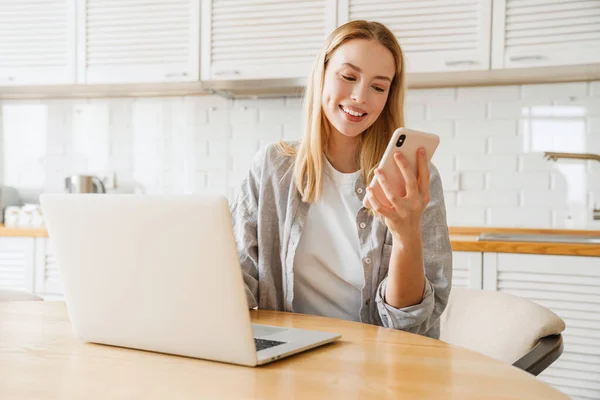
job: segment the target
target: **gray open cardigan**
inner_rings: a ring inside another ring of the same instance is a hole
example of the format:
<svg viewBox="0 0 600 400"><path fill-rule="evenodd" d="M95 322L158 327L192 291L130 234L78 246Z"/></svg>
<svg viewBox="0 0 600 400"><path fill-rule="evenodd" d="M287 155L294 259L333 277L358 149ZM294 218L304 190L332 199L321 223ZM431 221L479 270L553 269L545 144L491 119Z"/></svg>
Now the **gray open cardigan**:
<svg viewBox="0 0 600 400"><path fill-rule="evenodd" d="M293 159L282 155L275 144L271 144L261 149L257 154L249 171L230 206L236 242L244 279L249 307L283 311L293 311L294 279L294 258L310 204L302 201L293 181ZM424 264L426 282L422 302L399 310L385 303L384 296L392 246L392 237L384 223L378 218L372 216L364 206L359 211L355 220L364 271L365 285L362 290L362 305L359 318L362 322L439 338L439 319L446 306L451 287L452 269L452 254L447 224L441 179L436 167L430 164L430 187L431 199L424 212L422 219L422 233ZM362 202L366 187L361 175L355 183L355 194Z"/></svg>

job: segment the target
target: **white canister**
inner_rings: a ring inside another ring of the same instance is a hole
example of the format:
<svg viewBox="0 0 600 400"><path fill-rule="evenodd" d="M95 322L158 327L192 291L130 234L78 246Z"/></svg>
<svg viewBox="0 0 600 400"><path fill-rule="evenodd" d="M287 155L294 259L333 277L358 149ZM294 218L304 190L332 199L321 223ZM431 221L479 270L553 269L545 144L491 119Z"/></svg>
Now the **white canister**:
<svg viewBox="0 0 600 400"><path fill-rule="evenodd" d="M23 228L30 228L31 226L32 214L33 212L31 208L23 207L21 207L19 216L18 227Z"/></svg>
<svg viewBox="0 0 600 400"><path fill-rule="evenodd" d="M19 225L20 216L21 212L21 207L19 206L9 206L5 208L4 218L4 222L6 227L18 227Z"/></svg>
<svg viewBox="0 0 600 400"><path fill-rule="evenodd" d="M43 214L40 206L38 204L36 207L32 209L32 213L30 223L30 227L35 228L42 228L44 227L44 223Z"/></svg>

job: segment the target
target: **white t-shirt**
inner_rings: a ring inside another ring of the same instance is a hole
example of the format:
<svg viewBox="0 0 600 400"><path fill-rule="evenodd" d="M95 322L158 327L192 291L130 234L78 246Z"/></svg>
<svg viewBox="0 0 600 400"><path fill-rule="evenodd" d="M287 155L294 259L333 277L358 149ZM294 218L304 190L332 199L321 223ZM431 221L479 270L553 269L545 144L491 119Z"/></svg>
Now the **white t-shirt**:
<svg viewBox="0 0 600 400"><path fill-rule="evenodd" d="M364 285L364 273L359 250L359 239L356 224L356 216L362 204L354 192L354 185L361 172L343 173L336 170L325 157L325 167L323 180L322 197L318 202L310 206L294 259L294 293L293 308L295 312L317 315L348 320L360 321L361 291Z"/></svg>

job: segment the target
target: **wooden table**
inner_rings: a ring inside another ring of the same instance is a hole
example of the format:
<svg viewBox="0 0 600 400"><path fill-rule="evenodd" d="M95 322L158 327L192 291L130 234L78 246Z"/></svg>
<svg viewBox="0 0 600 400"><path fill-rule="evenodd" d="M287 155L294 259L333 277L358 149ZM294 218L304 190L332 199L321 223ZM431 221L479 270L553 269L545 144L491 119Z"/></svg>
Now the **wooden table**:
<svg viewBox="0 0 600 400"><path fill-rule="evenodd" d="M380 399L391 398L422 399L567 399L565 395L523 371L476 353L421 336L364 324L304 315L264 311L251 311L253 321L266 324L340 332L344 337L338 342L261 367L253 368L81 342L73 337L64 303L39 302L0 303L0 398L9 400L34 399L257 399Z"/></svg>

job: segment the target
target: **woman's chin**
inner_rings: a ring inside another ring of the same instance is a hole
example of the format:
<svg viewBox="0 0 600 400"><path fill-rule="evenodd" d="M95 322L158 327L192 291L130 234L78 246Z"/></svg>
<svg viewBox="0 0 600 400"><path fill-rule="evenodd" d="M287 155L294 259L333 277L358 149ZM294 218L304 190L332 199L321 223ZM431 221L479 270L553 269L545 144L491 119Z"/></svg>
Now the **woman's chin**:
<svg viewBox="0 0 600 400"><path fill-rule="evenodd" d="M340 124L337 126L335 126L335 131L339 132L343 136L351 138L359 136L363 133L366 128L363 128L358 126L354 126L348 127L348 126L344 124Z"/></svg>

